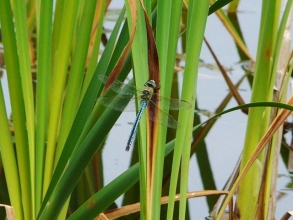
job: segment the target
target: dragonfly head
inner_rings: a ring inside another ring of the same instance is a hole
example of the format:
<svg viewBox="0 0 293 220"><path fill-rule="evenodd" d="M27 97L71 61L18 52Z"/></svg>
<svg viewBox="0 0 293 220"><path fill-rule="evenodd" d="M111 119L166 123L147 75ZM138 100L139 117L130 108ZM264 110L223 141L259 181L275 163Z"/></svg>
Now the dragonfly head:
<svg viewBox="0 0 293 220"><path fill-rule="evenodd" d="M148 87L152 87L154 89L158 88L157 87L157 86L154 80L150 80L146 82L144 86Z"/></svg>

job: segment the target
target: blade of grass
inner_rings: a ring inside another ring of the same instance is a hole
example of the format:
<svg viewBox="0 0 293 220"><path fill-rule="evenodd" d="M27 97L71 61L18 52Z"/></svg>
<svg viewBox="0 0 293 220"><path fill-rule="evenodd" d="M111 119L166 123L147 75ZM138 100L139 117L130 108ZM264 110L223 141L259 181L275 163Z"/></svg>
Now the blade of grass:
<svg viewBox="0 0 293 220"><path fill-rule="evenodd" d="M292 0L287 2L280 24L277 36L276 45L276 49L274 55L274 63L272 68L274 73L272 77L277 79L274 84L278 90L274 92L277 93L277 97L274 95L274 101L279 101L283 102L285 100L290 76L290 70L292 71L293 64L290 67L289 72L286 72L291 58L289 50L291 43L291 39L292 38L288 37L290 30L288 30L290 26L289 24L291 19L289 14L292 9ZM270 198L274 198L276 190L276 183L278 172L278 161L280 154L281 141L283 132L283 128L282 126L272 140L269 152L268 159L268 165L265 169L267 176L264 188L263 186L264 194L260 203L259 201L258 203L261 210L260 213L264 213L264 219L271 219L275 216L276 204L275 200Z"/></svg>
<svg viewBox="0 0 293 220"><path fill-rule="evenodd" d="M268 101L272 100L273 90L274 72L272 69L272 57L274 54L277 30L279 13L278 10L280 2L263 1L262 16L259 39L259 45L257 55L253 85L252 89L251 102L262 101ZM256 162L252 167L241 183L239 189L236 204L238 212L236 215L240 214L243 219L253 219L255 215L257 200L259 192L261 176L262 176L264 154L261 154ZM251 109L249 112L244 146L240 170L242 170L244 166L251 157L251 155L268 126L270 115L270 109L260 108L256 109ZM250 203L246 203L249 199Z"/></svg>
<svg viewBox="0 0 293 220"><path fill-rule="evenodd" d="M23 215L23 211L21 196L21 189L20 182L18 174L18 169L13 145L9 127L8 124L7 116L4 99L1 80L0 81L0 118L1 130L0 147L2 163L4 167L5 173L7 184L11 204L14 208L15 212L15 217L18 219L24 219ZM0 8L0 13L2 13L1 10ZM3 24L2 27L3 29Z"/></svg>
<svg viewBox="0 0 293 220"><path fill-rule="evenodd" d="M106 9L106 4L107 0L97 1L96 10L94 24L98 26L96 31L93 27L92 33L91 44L93 44L94 44L92 48L89 48L93 51L90 54L90 59L86 74L83 85L81 95L81 99L82 99L84 95L92 77L95 71L98 61L98 57L100 50L101 37L102 35L104 16Z"/></svg>
<svg viewBox="0 0 293 220"><path fill-rule="evenodd" d="M18 174L20 178L21 186L21 195L23 207L19 210L16 211L16 216L27 218L30 219L32 216L31 198L30 169L28 142L26 130L26 125L24 103L22 98L23 96L21 85L20 75L19 68L19 61L17 51L15 32L14 29L12 13L9 0L1 0L0 14L1 22L1 30L3 41L3 45L5 50L4 57L5 57L7 74L13 119L15 135L15 139L17 158L18 170L19 168ZM13 158L10 159L13 161Z"/></svg>
<svg viewBox="0 0 293 220"><path fill-rule="evenodd" d="M213 13L218 10L222 10L220 9L222 8L226 5L233 1L234 0L219 0L215 2L213 2L213 3L209 10L209 15Z"/></svg>
<svg viewBox="0 0 293 220"><path fill-rule="evenodd" d="M40 17L40 24L38 33L39 33L37 49L38 50L37 55L38 64L37 69L37 78L38 82L37 85L36 108L36 152L35 150L36 158L36 180L35 187L36 185L35 193L36 197L35 199L36 203L36 207L35 211L38 212L41 205L42 198L43 182L43 178L46 138L46 128L48 115L48 111L49 83L49 79L51 67L51 47L52 27L53 5L53 0L45 0L47 1L42 1L40 6L42 13Z"/></svg>
<svg viewBox="0 0 293 220"><path fill-rule="evenodd" d="M182 1L174 0L171 3L167 1L158 1L157 13L156 34L156 39L159 57L160 68L161 88L161 94L165 97L170 97L173 79L175 60L177 45L178 37L179 33L178 32L180 24L180 19L182 8ZM154 197L152 202L153 204L153 219L160 219L160 212L161 206L160 202L162 190L162 184L164 161L164 148L166 141L167 128L163 126L159 126L158 142L158 146L157 151L155 156L154 167L156 167L154 175Z"/></svg>
<svg viewBox="0 0 293 220"><path fill-rule="evenodd" d="M148 73L149 71L148 66L148 62L147 54L148 48L144 16L143 11L140 5L137 9L136 33L135 34L131 50L132 52L132 56L134 73L135 83L137 85L144 85L148 78ZM147 160L146 155L146 142L147 144L146 137L147 135L145 115L143 115L139 125L137 138L139 155L140 167L140 198L144 215L141 216L142 219L149 215L148 210L147 204L149 204L147 201L147 185L146 178L147 174L146 161ZM126 7L128 25L130 28L133 24L131 19L132 15L129 7L130 6Z"/></svg>
<svg viewBox="0 0 293 220"><path fill-rule="evenodd" d="M27 27L28 33L33 33L36 26L39 27L40 20L39 15L39 10L38 13L38 17L36 10L38 10L40 9L40 5L39 0L35 1L29 0L26 5L27 11Z"/></svg>
<svg viewBox="0 0 293 220"><path fill-rule="evenodd" d="M52 51L51 55L52 69L53 71L56 61L57 63L57 54L58 50L59 38L62 36L60 35L61 29L62 19L65 1L66 0L59 0L57 1L56 2L56 9L54 15L53 24L52 43ZM50 82L51 81L53 80L54 72L52 71Z"/></svg>
<svg viewBox="0 0 293 220"><path fill-rule="evenodd" d="M180 124L185 125L186 129L178 129L176 135L176 140L174 152L176 156L173 160L171 179L170 187L167 219L173 219L174 197L176 193L176 187L180 161L182 164L180 195L186 194L187 188L188 167L190 152L190 148L191 132L193 120L193 112L195 101L194 99L196 91L197 74L193 74L197 72L199 63L198 63L207 16L208 14L209 1L196 1L194 2L190 2L188 8L187 37L187 53L183 84L182 96L181 98L192 104L192 109L181 111L179 113L179 120ZM186 199L183 195L180 201L180 219L185 218Z"/></svg>
<svg viewBox="0 0 293 220"><path fill-rule="evenodd" d="M180 199L179 219L184 219L186 210L186 197L188 178L189 169L190 147L190 142L191 134L188 130L192 128L193 124L194 112L194 108L195 102L194 97L196 96L197 80L197 73L199 65L199 59L204 33L205 28L208 15L209 5L209 1L194 1L190 6L188 11L187 32L187 43L186 60L186 64L184 73L184 77L182 95L182 99L187 101L192 104L192 108L188 110L184 113L180 111L179 116L179 122L181 116L183 121L187 122L187 132L178 130L178 132L175 139L184 137L184 141L181 143L179 139L176 143L177 147L182 150L181 177L180 190L180 194L183 195Z"/></svg>
<svg viewBox="0 0 293 220"><path fill-rule="evenodd" d="M26 9L26 5L24 1L21 2L13 0L13 4L15 7L13 8L14 14L14 20L16 32L16 41L18 53L19 61L19 65L21 77L21 87L23 92L23 96L25 112L26 128L28 137L29 157L30 172L31 190L30 210L26 210L29 216L34 219L35 197L35 141L35 130L34 107L34 102L33 87L31 77L31 69L30 60L28 32L27 27L27 22L23 22L27 20Z"/></svg>

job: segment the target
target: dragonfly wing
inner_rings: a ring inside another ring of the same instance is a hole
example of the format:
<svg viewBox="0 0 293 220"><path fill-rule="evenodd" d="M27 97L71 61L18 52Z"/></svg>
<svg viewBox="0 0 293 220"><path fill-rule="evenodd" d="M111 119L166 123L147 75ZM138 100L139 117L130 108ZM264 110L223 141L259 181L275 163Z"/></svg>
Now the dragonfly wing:
<svg viewBox="0 0 293 220"><path fill-rule="evenodd" d="M104 106L109 107L117 111L135 111L136 107L135 103L135 99L131 96L119 97L115 97L103 96L98 98L97 102L103 105Z"/></svg>
<svg viewBox="0 0 293 220"><path fill-rule="evenodd" d="M116 80L115 80L110 87L110 89L117 93L127 95L134 95L137 90L140 91L142 91L134 86L128 85L120 81ZM98 77L101 82L105 84L107 83L108 77L103 75L99 75Z"/></svg>
<svg viewBox="0 0 293 220"><path fill-rule="evenodd" d="M170 110L175 110L188 109L192 107L192 106L189 102L182 100L174 99L170 99Z"/></svg>
<svg viewBox="0 0 293 220"><path fill-rule="evenodd" d="M164 126L170 127L171 128L176 129L180 128L180 126L179 124L172 116L165 112L161 110L156 106L151 103L150 102L147 110L146 113L149 119L155 122ZM156 111L159 111L159 116L158 113L154 114L156 112L152 111L156 108ZM154 107L151 107L152 106Z"/></svg>
<svg viewBox="0 0 293 220"><path fill-rule="evenodd" d="M154 96L153 100L158 100L156 101L160 103L160 108L166 110L175 110L188 109L192 107L193 106L189 103L183 100L167 98L167 97L160 96L156 96L156 94L154 94L155 98Z"/></svg>

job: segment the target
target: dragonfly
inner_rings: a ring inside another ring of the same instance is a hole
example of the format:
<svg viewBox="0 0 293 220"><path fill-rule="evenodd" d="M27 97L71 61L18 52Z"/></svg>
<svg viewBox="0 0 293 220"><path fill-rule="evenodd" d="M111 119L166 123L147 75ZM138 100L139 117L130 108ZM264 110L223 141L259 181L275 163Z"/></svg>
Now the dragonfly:
<svg viewBox="0 0 293 220"><path fill-rule="evenodd" d="M171 128L176 129L180 128L179 123L170 115L164 111L186 109L191 108L191 104L183 100L173 99L157 95L154 91L159 88L154 80L148 80L144 85L144 90L131 85L126 84L116 79L109 88L116 93L121 94L118 96L101 96L96 101L104 106L109 107L117 111L135 111L136 107L136 102L140 102L140 108L135 119L134 123L127 142L126 149L128 152L132 144L136 135L139 123L141 119L143 113L148 106L149 106L151 110L146 112L147 117L154 122ZM102 83L106 84L108 78L107 76L99 75L99 79ZM142 95L135 97L138 91ZM155 112L159 112L159 114L155 114ZM158 107L158 102L159 104L160 107Z"/></svg>

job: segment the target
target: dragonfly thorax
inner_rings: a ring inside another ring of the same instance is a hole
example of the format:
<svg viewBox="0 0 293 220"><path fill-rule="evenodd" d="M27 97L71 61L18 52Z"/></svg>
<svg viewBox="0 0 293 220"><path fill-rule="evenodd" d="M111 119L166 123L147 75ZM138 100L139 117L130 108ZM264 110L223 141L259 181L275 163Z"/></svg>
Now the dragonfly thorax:
<svg viewBox="0 0 293 220"><path fill-rule="evenodd" d="M154 91L152 87L147 87L149 88L145 88L142 92L141 97L142 101L146 101L148 102L152 97Z"/></svg>
<svg viewBox="0 0 293 220"><path fill-rule="evenodd" d="M147 102L151 99L154 92L155 87L156 89L156 84L154 80L150 80L146 82L144 86L145 86L145 88L142 92L142 93L141 97L142 101L146 101Z"/></svg>

